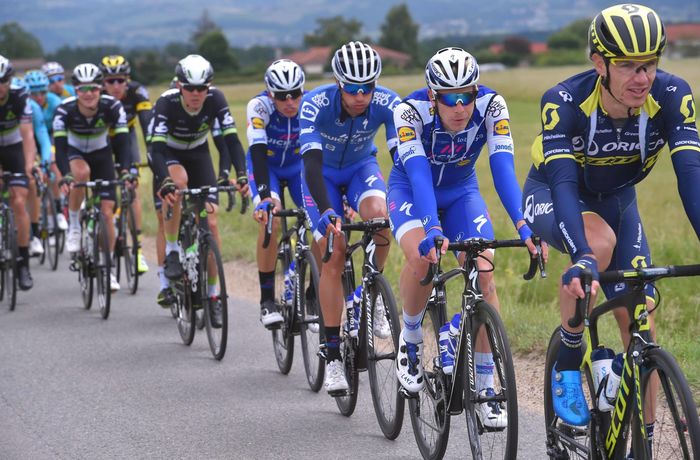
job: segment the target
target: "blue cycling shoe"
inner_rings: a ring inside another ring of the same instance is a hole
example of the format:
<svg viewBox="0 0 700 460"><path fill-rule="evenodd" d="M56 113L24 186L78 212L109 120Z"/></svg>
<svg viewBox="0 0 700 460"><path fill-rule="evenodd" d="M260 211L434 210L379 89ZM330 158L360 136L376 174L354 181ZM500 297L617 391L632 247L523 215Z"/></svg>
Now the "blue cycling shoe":
<svg viewBox="0 0 700 460"><path fill-rule="evenodd" d="M556 363L552 369L551 380L551 386L553 407L556 414L562 421L570 425L579 426L586 426L590 419L590 413L583 392L582 387L581 374L580 370L574 370L556 371Z"/></svg>

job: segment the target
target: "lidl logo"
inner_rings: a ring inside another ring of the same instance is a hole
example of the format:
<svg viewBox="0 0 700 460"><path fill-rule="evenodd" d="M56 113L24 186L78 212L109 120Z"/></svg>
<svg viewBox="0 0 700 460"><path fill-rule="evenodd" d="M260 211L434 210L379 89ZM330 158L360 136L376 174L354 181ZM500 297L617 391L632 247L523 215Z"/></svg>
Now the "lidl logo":
<svg viewBox="0 0 700 460"><path fill-rule="evenodd" d="M253 128L258 129L263 129L264 127L264 122L261 118L255 117L251 119L251 121Z"/></svg>
<svg viewBox="0 0 700 460"><path fill-rule="evenodd" d="M500 135L509 135L510 133L509 123L507 119L504 119L497 121L494 126L494 130L495 134Z"/></svg>
<svg viewBox="0 0 700 460"><path fill-rule="evenodd" d="M414 130L412 128L408 127L403 127L399 128L398 133L399 139L401 143L407 142L416 138L416 134Z"/></svg>

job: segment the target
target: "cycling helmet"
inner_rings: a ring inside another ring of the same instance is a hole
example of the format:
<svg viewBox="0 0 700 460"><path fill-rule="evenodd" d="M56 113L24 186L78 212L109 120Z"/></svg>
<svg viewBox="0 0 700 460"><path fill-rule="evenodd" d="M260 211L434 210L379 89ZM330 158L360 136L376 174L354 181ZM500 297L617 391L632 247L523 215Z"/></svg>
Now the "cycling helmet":
<svg viewBox="0 0 700 460"><path fill-rule="evenodd" d="M48 77L42 71L36 70L32 70L25 75L24 80L26 85L31 92L41 92L48 91L49 81Z"/></svg>
<svg viewBox="0 0 700 460"><path fill-rule="evenodd" d="M55 75L64 75L65 72L63 67L59 63L54 61L51 61L44 64L41 69L48 77Z"/></svg>
<svg viewBox="0 0 700 460"><path fill-rule="evenodd" d="M20 90L26 90L26 86L24 81L22 78L16 77L12 77L11 81L10 86L11 89L15 90L19 89Z"/></svg>
<svg viewBox="0 0 700 460"><path fill-rule="evenodd" d="M127 59L120 55L109 55L102 58L100 65L100 69L104 75L130 75L131 71L130 65Z"/></svg>
<svg viewBox="0 0 700 460"><path fill-rule="evenodd" d="M456 89L463 88L475 85L478 81L479 77L479 67L477 61L471 54L460 48L456 47L447 47L439 50L430 58L426 66L425 73L426 81L429 88L434 91Z"/></svg>
<svg viewBox="0 0 700 460"><path fill-rule="evenodd" d="M590 54L598 53L604 58L621 57L636 57L661 54L666 44L666 38L664 28L660 18L655 11L645 6L634 4L620 4L608 8L600 12L591 23L589 34L589 42Z"/></svg>
<svg viewBox="0 0 700 460"><path fill-rule="evenodd" d="M13 75L14 71L13 67L11 63L8 59L1 55L0 56L0 79L4 79Z"/></svg>
<svg viewBox="0 0 700 460"><path fill-rule="evenodd" d="M178 80L181 84L202 85L210 83L213 78L213 69L209 61L199 55L191 54L180 60L176 67L175 72Z"/></svg>
<svg viewBox="0 0 700 460"><path fill-rule="evenodd" d="M380 55L370 46L358 41L346 43L336 51L331 63L332 68L335 78L341 83L362 84L371 83L377 80L381 72L382 67Z"/></svg>
<svg viewBox="0 0 700 460"><path fill-rule="evenodd" d="M71 78L72 82L75 86L90 84L101 85L103 81L103 75L98 66L90 63L83 63L75 67Z"/></svg>
<svg viewBox="0 0 700 460"><path fill-rule="evenodd" d="M264 79L268 90L273 93L290 91L302 88L305 82L305 76L303 71L299 65L292 61L287 59L281 59L275 61L267 68Z"/></svg>

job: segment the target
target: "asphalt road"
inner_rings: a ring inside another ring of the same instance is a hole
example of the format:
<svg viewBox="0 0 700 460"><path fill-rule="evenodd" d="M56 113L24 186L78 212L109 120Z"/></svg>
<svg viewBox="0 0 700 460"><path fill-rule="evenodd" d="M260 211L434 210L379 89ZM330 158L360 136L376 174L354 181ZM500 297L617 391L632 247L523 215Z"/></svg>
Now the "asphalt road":
<svg viewBox="0 0 700 460"><path fill-rule="evenodd" d="M83 310L76 274L67 270L68 260L64 256L56 273L32 261L35 288L19 294L16 312L0 311L0 459L203 458L269 459L278 458L419 458L407 413L400 438L390 442L383 437L375 419L366 374L362 374L357 411L349 419L339 414L334 400L323 393L313 393L308 389L299 353L288 376L279 374L274 358L269 334L258 322L258 306L235 298L230 305L230 330L228 352L221 363L212 359L204 331L199 331L191 347L183 346L170 312L155 305L157 282L154 270L143 276L136 296L121 292L114 296L110 319L103 321L96 310ZM544 459L544 437L540 411L532 413L520 408L519 459ZM464 417L454 417L446 458L469 457ZM231 293L235 297L235 280L227 280Z"/></svg>

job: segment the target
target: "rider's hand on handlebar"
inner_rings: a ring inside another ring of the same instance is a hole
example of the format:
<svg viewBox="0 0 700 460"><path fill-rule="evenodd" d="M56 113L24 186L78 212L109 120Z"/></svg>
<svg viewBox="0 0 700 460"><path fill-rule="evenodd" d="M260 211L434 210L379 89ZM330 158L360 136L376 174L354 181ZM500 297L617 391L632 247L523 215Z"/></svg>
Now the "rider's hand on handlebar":
<svg viewBox="0 0 700 460"><path fill-rule="evenodd" d="M432 227L427 231L426 236L419 244L418 248L421 258L428 261L430 263L437 263L437 257L434 238L439 237L443 239L441 248L440 249L441 254L446 254L449 243L449 240L444 236L440 227Z"/></svg>
<svg viewBox="0 0 700 460"><path fill-rule="evenodd" d="M253 217L256 222L266 225L268 221L268 212L274 205L271 198L267 198L258 203L253 213Z"/></svg>
<svg viewBox="0 0 700 460"><path fill-rule="evenodd" d="M517 228L521 241L525 242L527 248L533 258L537 258L537 249L533 240L534 234L524 220L520 221L524 223L519 227ZM540 244L542 259L545 263L548 261L548 246L545 241L541 241Z"/></svg>
<svg viewBox="0 0 700 460"><path fill-rule="evenodd" d="M325 236L327 236L328 229L337 236L341 234L341 228L342 222L340 218L336 213L334 209L328 208L321 216L317 228L319 232Z"/></svg>
<svg viewBox="0 0 700 460"><path fill-rule="evenodd" d="M248 180L247 176L243 175L239 175L237 179L236 184L238 191L241 195L243 197L245 197L249 195L249 189Z"/></svg>
<svg viewBox="0 0 700 460"><path fill-rule="evenodd" d="M69 193L72 185L74 181L74 177L71 173L67 173L59 182L59 184L61 188L61 192L65 195L67 196Z"/></svg>
<svg viewBox="0 0 700 460"><path fill-rule="evenodd" d="M568 268L562 277L562 285L565 291L571 296L577 298L584 298L585 293L582 287L580 278L583 270L588 269L592 274L591 294L595 297L599 284L598 280L599 278L597 261L592 254L588 254L581 257L578 261Z"/></svg>
<svg viewBox="0 0 700 460"><path fill-rule="evenodd" d="M157 194L166 203L172 207L175 203L177 198L176 195L177 187L172 178L166 177L162 182Z"/></svg>

